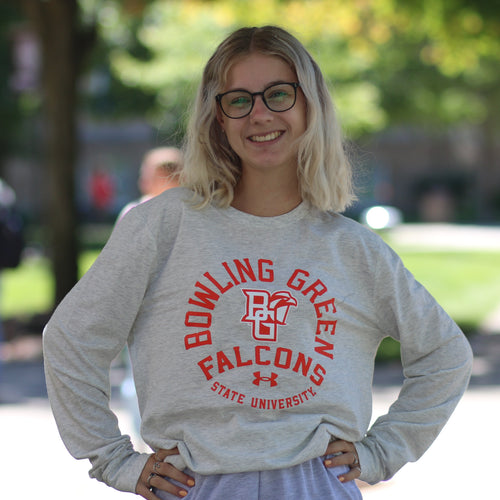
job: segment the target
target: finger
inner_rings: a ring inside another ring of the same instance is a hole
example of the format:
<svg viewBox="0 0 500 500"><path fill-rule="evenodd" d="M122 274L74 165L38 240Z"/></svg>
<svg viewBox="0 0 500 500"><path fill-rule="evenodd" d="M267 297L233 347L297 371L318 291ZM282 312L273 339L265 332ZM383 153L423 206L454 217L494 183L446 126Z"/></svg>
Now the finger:
<svg viewBox="0 0 500 500"><path fill-rule="evenodd" d="M345 474L338 476L339 481L343 483L351 481L360 477L361 473L361 470L359 466L358 466L351 468L349 472Z"/></svg>
<svg viewBox="0 0 500 500"><path fill-rule="evenodd" d="M325 454L327 456L331 455L335 458L341 455L342 459L336 461L337 464L344 465L358 465L359 462L356 447L355 449L354 443L343 440L337 440L330 443L327 447Z"/></svg>
<svg viewBox="0 0 500 500"><path fill-rule="evenodd" d="M345 465L349 466L353 465L352 457L352 453L343 453L330 457L324 460L324 464L326 467L331 468Z"/></svg>
<svg viewBox="0 0 500 500"><path fill-rule="evenodd" d="M165 458L172 455L178 454L178 448L170 450L161 449L155 453L150 455L141 474L139 481L142 486L140 489L144 498L148 498L152 495L154 500L158 497L152 492L150 494L145 491L145 487L150 491L153 487L167 492L182 498L186 496L188 492L180 486L169 481L171 479L190 487L195 485L194 479L170 464L162 461ZM135 491L139 492L139 484Z"/></svg>
<svg viewBox="0 0 500 500"><path fill-rule="evenodd" d="M149 465L151 456L144 468L138 481L136 487L136 493L144 498L148 500L161 500L156 496L152 490L152 486L150 483L154 475L147 473L150 469Z"/></svg>
<svg viewBox="0 0 500 500"><path fill-rule="evenodd" d="M163 462L166 457L174 455L180 455L177 447L170 450L160 449L152 456L154 460L152 468L155 473L175 480L181 483L191 487L195 485L195 482L193 478L168 463Z"/></svg>
<svg viewBox="0 0 500 500"><path fill-rule="evenodd" d="M341 440L339 440L329 444L327 448L327 455L333 454L335 456L327 458L324 462L325 466L332 468L337 466L346 465L351 469L346 473L339 475L338 478L341 482L348 482L358 478L361 476L361 468L359 462L359 458L355 447L353 443Z"/></svg>
<svg viewBox="0 0 500 500"><path fill-rule="evenodd" d="M160 449L152 456L154 456L156 461L163 461L167 456L174 455L179 455L179 451L177 447L170 449Z"/></svg>
<svg viewBox="0 0 500 500"><path fill-rule="evenodd" d="M155 462L153 465L154 472L160 476L175 480L187 486L191 487L195 485L195 482L193 478L178 469L172 465L168 463L162 462Z"/></svg>
<svg viewBox="0 0 500 500"><path fill-rule="evenodd" d="M155 460L155 455L151 454L148 458L139 478L136 485L136 493L144 498L148 500L161 500L153 493L152 489L154 485L150 482L158 475L153 471Z"/></svg>
<svg viewBox="0 0 500 500"><path fill-rule="evenodd" d="M152 490L146 485L142 482L141 482L137 484L136 489L136 494L148 500L161 500L160 498L156 496Z"/></svg>
<svg viewBox="0 0 500 500"><path fill-rule="evenodd" d="M355 447L354 447L353 443L347 441L341 440L337 440L330 443L329 444L326 450L325 455L330 455L334 454L345 453L355 451Z"/></svg>
<svg viewBox="0 0 500 500"><path fill-rule="evenodd" d="M331 443L327 446L326 455L334 455L325 459L324 464L326 467L331 468L342 465L346 465L351 469L347 472L338 476L339 481L343 483L351 481L360 477L361 475L361 469L359 463L359 458L354 444L350 442L342 440L338 440Z"/></svg>
<svg viewBox="0 0 500 500"><path fill-rule="evenodd" d="M153 488L156 488L165 491L181 498L187 496L188 492L182 488L175 485L162 478L162 477L155 474L151 474L151 479L150 477L145 481L141 478L136 488L136 493L144 498L148 500L162 500L154 493Z"/></svg>
<svg viewBox="0 0 500 500"><path fill-rule="evenodd" d="M186 497L188 493L185 489L176 485L172 483L166 479L156 474L149 482L150 487L153 487L158 489L172 494L177 496L181 498Z"/></svg>

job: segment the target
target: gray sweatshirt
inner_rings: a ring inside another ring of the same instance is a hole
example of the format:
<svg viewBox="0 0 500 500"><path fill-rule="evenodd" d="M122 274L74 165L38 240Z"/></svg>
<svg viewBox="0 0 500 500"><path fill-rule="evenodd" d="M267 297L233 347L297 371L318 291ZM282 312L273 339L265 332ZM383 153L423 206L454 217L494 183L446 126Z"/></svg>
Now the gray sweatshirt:
<svg viewBox="0 0 500 500"><path fill-rule="evenodd" d="M175 188L132 210L120 221L96 262L59 306L44 331L45 368L49 396L61 435L72 456L91 459L90 475L119 490L133 492L148 455L135 452L128 437L120 433L115 415L109 410L111 362L128 342L141 413L143 439L154 449L179 447L180 455L170 459L175 466L206 474L286 468L322 455L331 439L354 441L362 468L361 480L373 483L389 478L407 462L417 460L436 438L468 385L472 358L469 344L458 327L405 268L399 258L376 234L339 214L319 212L305 202L284 216L256 217L232 208L195 210L187 201L189 192ZM405 380L397 402L370 427L374 358L380 341L388 335L400 341Z"/></svg>

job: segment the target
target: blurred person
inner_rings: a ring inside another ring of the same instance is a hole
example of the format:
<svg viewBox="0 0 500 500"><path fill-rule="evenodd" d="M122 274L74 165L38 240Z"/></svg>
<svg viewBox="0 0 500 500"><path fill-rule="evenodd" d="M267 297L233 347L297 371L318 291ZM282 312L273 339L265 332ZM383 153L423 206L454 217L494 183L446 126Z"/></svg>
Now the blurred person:
<svg viewBox="0 0 500 500"><path fill-rule="evenodd" d="M346 157L332 100L319 67L298 39L278 27L241 28L222 41L205 67L188 130L181 185L132 210L118 225L92 268L62 302L44 330L45 365L49 395L62 437L73 456L92 460L90 475L117 489L134 492L149 500L187 497L193 500L241 499L350 500L362 498L354 478L373 483L391 478L406 462L417 460L437 437L467 387L471 368L471 349L463 333L376 233L339 214L354 200L350 163ZM125 343L129 344L142 420L141 433L154 453L141 455L121 432L109 407L109 364ZM380 342L388 335L400 341L405 382L389 412L370 425L374 360Z"/></svg>
<svg viewBox="0 0 500 500"><path fill-rule="evenodd" d="M172 147L158 147L147 152L142 160L139 174L138 187L141 194L140 198L127 204L121 211L118 217L118 221L132 208L160 194L170 188L179 186L179 176L183 161L182 158L182 153L178 148Z"/></svg>
<svg viewBox="0 0 500 500"><path fill-rule="evenodd" d="M130 210L140 204L145 202L162 193L168 189L179 186L179 175L183 164L182 151L174 147L159 147L150 150L145 154L141 162L138 181L138 187L141 194L140 198L125 205L118 215L117 222L121 220ZM131 417L135 433L140 436L140 416L137 399L129 357L127 348L123 350L122 356L126 369L126 375L121 385L121 393ZM140 445L136 440L136 446Z"/></svg>

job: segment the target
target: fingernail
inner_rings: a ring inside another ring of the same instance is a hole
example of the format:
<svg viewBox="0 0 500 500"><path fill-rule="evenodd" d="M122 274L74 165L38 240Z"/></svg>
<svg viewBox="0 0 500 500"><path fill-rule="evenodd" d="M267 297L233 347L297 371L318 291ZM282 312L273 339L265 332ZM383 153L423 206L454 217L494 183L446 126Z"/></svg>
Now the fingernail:
<svg viewBox="0 0 500 500"><path fill-rule="evenodd" d="M331 465L332 463L332 461L330 460L325 460L324 464L327 466Z"/></svg>
<svg viewBox="0 0 500 500"><path fill-rule="evenodd" d="M345 477L341 476L338 478L340 482L344 482L345 481Z"/></svg>
<svg viewBox="0 0 500 500"><path fill-rule="evenodd" d="M192 486L191 487L195 485L195 481L193 479L189 479L187 482L188 486Z"/></svg>
<svg viewBox="0 0 500 500"><path fill-rule="evenodd" d="M182 497L186 497L188 494L189 493L184 490L181 490L179 493L180 496Z"/></svg>

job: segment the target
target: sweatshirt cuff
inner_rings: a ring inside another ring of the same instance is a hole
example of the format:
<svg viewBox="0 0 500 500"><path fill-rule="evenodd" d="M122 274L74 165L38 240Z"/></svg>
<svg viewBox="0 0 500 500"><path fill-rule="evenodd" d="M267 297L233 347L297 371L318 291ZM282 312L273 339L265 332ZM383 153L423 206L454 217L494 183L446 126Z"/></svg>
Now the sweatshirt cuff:
<svg viewBox="0 0 500 500"><path fill-rule="evenodd" d="M107 477L103 478L104 482L110 486L120 491L134 493L136 493L136 487L140 476L150 455L151 454L139 453L134 453L126 458L126 460L116 469L114 473L110 473Z"/></svg>
<svg viewBox="0 0 500 500"><path fill-rule="evenodd" d="M358 457L361 470L360 480L365 482L371 485L378 483L381 479L379 475L375 465L375 461L372 453L370 449L362 442L354 443Z"/></svg>

